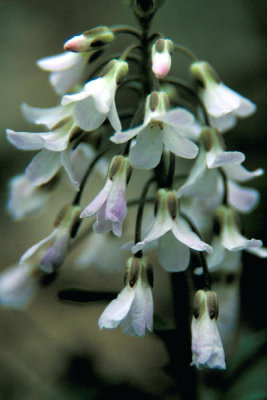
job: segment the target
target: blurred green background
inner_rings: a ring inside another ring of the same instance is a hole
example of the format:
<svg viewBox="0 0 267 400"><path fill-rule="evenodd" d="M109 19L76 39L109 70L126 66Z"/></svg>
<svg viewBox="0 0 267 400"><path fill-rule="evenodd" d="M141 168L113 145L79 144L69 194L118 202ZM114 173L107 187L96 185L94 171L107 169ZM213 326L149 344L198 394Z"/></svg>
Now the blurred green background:
<svg viewBox="0 0 267 400"><path fill-rule="evenodd" d="M122 286L122 274L102 274L93 269L81 271L74 268L73 256L69 258L56 281L47 288L43 289L25 313L0 309L0 399L76 399L105 398L113 394L120 398L145 398L180 399L174 388L174 382L164 369L168 361L168 354L163 344L155 334L141 339L125 337L119 330L108 332L99 331L97 325L98 318L105 306L106 302L94 303L80 306L58 302L57 291L68 287L82 287L91 290L120 290ZM0 24L1 46L0 81L1 92L0 147L0 205L1 269L15 263L24 251L49 233L54 218L61 203L59 192L55 195L46 214L23 222L13 222L6 212L7 184L9 178L23 171L34 154L16 150L5 138L5 128L30 131L34 129L21 115L20 106L23 101L35 107L49 107L56 104L57 98L48 82L48 75L37 68L35 64L36 59L62 52L62 44L72 36L97 25L130 24L137 25L130 9L120 0L76 1L0 0ZM255 102L258 107L257 113L248 119L240 121L234 130L226 134L226 141L230 149L236 149L244 152L247 158L245 164L248 169L267 168L266 155L266 60L266 1L218 0L167 0L154 19L151 30L160 31L176 42L188 46L201 58L210 62L227 85ZM203 389L204 399L263 399L267 397L264 385L264 374L266 370L261 350L264 342L266 285L263 277L265 270L265 261L245 254L244 261L244 270L241 280L241 324L239 346L235 353L231 348L233 358L243 354L253 361L245 370L237 371L232 387L220 397L212 390ZM261 201L255 212L242 218L245 235L267 241L265 228L267 195L265 175L252 182L251 186L261 191ZM172 320L169 277L157 267L154 294L156 312L168 320ZM175 54L171 73L187 78L187 60ZM121 35L113 50L122 50L130 38ZM65 195L71 199L72 193L69 187Z"/></svg>

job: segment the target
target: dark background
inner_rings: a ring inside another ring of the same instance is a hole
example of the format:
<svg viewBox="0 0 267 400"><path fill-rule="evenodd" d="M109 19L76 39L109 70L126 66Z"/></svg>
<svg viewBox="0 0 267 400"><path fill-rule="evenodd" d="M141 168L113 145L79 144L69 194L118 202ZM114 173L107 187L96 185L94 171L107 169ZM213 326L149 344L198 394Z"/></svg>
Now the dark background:
<svg viewBox="0 0 267 400"><path fill-rule="evenodd" d="M168 363L168 356L164 346L157 336L150 335L143 339L125 337L119 330L100 333L96 324L106 302L80 306L58 302L57 291L69 286L80 286L93 290L120 290L122 286L122 275L99 274L96 270L81 271L71 267L74 261L70 258L55 284L41 292L26 313L0 309L0 399L80 399L93 397L100 387L108 393L127 394L128 399L142 396L134 390L145 391L144 397L157 396L168 399L178 398L169 391L173 384L172 379L165 374L163 367ZM55 105L57 98L47 80L48 75L37 68L35 64L36 59L62 52L62 44L72 36L97 25L130 24L137 25L130 9L121 0L75 1L24 1L2 0L0 6L1 61L0 66L1 107L0 132L0 205L1 269L15 263L27 248L48 234L60 204L60 192L55 196L45 216L34 218L25 222L13 222L6 212L7 184L9 178L21 172L32 158L32 152L17 151L5 138L5 128L30 131L35 129L24 120L20 112L20 104L24 101L33 106L48 107ZM225 138L229 148L243 151L246 155L245 166L249 169L266 168L266 19L266 1L216 0L183 1L167 0L154 18L152 29L164 32L167 37L190 48L198 55L212 64L226 84L257 104L258 110L254 116L239 122L233 131L226 133ZM241 340L245 349L250 347L245 340L256 347L263 341L265 326L266 282L263 278L266 266L264 260L245 254L243 274L241 278ZM247 184L261 191L261 202L255 211L242 217L245 236L266 240L266 179L264 175ZM159 270L154 294L156 311L171 320L169 285L168 276ZM263 379L252 363L251 384L245 394L237 390L223 398L236 399L264 399L261 388ZM187 62L182 56L174 55L172 73L187 78ZM122 50L130 38L122 35L113 49ZM216 398L213 392L204 391L206 400ZM71 199L71 187L67 191ZM261 364L260 372L265 372ZM128 385L135 387L129 391Z"/></svg>

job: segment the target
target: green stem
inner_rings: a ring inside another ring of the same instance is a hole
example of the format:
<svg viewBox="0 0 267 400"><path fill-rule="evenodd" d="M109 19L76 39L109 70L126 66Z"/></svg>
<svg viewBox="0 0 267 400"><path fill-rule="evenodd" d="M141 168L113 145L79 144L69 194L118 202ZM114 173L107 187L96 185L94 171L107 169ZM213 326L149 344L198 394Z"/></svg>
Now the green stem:
<svg viewBox="0 0 267 400"><path fill-rule="evenodd" d="M174 45L175 50L183 54L187 57L193 62L196 62L198 59L198 57L190 50L186 47L181 45L175 44Z"/></svg>
<svg viewBox="0 0 267 400"><path fill-rule="evenodd" d="M141 35L141 31L131 26L127 25L122 25L122 24L120 25L115 25L110 27L110 28L114 34L124 34L124 33L132 35L140 39Z"/></svg>

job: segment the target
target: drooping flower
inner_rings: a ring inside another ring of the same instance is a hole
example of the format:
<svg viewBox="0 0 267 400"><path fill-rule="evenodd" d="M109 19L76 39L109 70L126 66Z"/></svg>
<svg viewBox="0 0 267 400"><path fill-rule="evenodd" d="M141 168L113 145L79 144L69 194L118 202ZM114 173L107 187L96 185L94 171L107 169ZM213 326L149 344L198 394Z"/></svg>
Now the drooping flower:
<svg viewBox="0 0 267 400"><path fill-rule="evenodd" d="M190 363L198 368L206 367L216 369L226 369L224 351L220 336L216 323L218 316L218 302L215 292L209 291L199 290L195 293L193 308L193 318L191 327L192 335L192 363Z"/></svg>
<svg viewBox="0 0 267 400"><path fill-rule="evenodd" d="M73 117L76 124L81 128L87 131L91 131L96 129L108 118L112 126L116 130L120 130L121 126L115 103L115 94L118 86L128 71L128 65L125 61L117 60L111 60L104 69L101 74L100 77L90 81L84 85L83 89L77 93L63 96L62 105L74 103L74 108Z"/></svg>
<svg viewBox="0 0 267 400"><path fill-rule="evenodd" d="M211 118L211 123L223 131L231 127L236 123L236 119L249 116L256 111L256 105L249 100L238 94L223 84L215 71L210 64L204 61L199 61L191 64L190 71L197 86L200 98L201 98Z"/></svg>
<svg viewBox="0 0 267 400"><path fill-rule="evenodd" d="M144 248L150 243L158 239L159 263L168 271L173 272L182 271L186 269L189 263L190 255L190 248L197 251L203 251L212 252L212 248L206 243L201 240L196 233L194 233L186 220L179 215L178 206L175 192L162 189L158 191L156 206L156 213L154 221L148 232L142 241L136 244L132 248L132 252L136 253Z"/></svg>
<svg viewBox="0 0 267 400"><path fill-rule="evenodd" d="M31 247L20 259L19 264L38 265L44 272L50 273L56 270L64 261L71 239L74 235L75 229L79 221L80 208L79 206L67 205L60 212L55 222L55 227L51 234L47 237Z"/></svg>
<svg viewBox="0 0 267 400"><path fill-rule="evenodd" d="M251 239L250 240L244 237L240 232L238 227L237 218L233 210L229 207L222 205L216 211L216 215L218 219L220 226L220 239L223 247L230 251L234 251L247 250L261 248L263 244L261 240Z"/></svg>
<svg viewBox="0 0 267 400"><path fill-rule="evenodd" d="M12 178L9 182L9 198L7 206L8 212L12 215L14 219L19 220L27 217L32 216L37 214L43 210L48 200L49 192L46 187L39 187L32 185L28 179L23 173Z"/></svg>
<svg viewBox="0 0 267 400"><path fill-rule="evenodd" d="M115 329L119 324L124 333L133 336L144 336L147 330L152 331L153 327L153 300L152 296L153 276L152 267L147 258L144 257L140 258L132 257L128 259L126 266L125 281L125 288L119 293L118 297L109 304L100 317L99 322L99 328Z"/></svg>
<svg viewBox="0 0 267 400"><path fill-rule="evenodd" d="M163 78L168 74L171 67L171 55L173 51L174 47L173 43L171 40L167 39L160 39L156 41L156 42L152 47L152 70L156 77L161 79Z"/></svg>
<svg viewBox="0 0 267 400"><path fill-rule="evenodd" d="M76 85L81 84L83 77L86 65L87 65L91 57L93 57L94 52L77 53L69 52L65 52L60 54L48 57L43 58L37 61L37 65L43 70L50 72L49 79L51 84L59 95L63 95L74 89Z"/></svg>
<svg viewBox="0 0 267 400"><path fill-rule="evenodd" d="M101 49L114 40L114 35L112 31L106 26L99 26L93 29L83 32L83 34L77 35L66 41L64 45L64 51L80 52L78 53L84 52L100 50Z"/></svg>
<svg viewBox="0 0 267 400"><path fill-rule="evenodd" d="M116 236L121 236L122 226L123 221L125 218L127 213L126 194L126 186L131 174L132 169L131 169L128 158L121 156L115 156L111 162L106 182L103 188L91 203L85 208L81 214L81 218L91 216L97 213L97 220L93 227L94 231L97 233L107 233L111 231L111 229Z"/></svg>
<svg viewBox="0 0 267 400"><path fill-rule="evenodd" d="M178 108L167 111L168 96L163 92L153 92L146 100L144 123L137 127L122 132L118 130L110 139L116 143L123 143L137 136L136 140L136 144L131 147L129 155L129 159L132 166L139 168L151 169L157 166L160 160L162 154L163 144L176 155L183 158L192 159L196 157L198 152L198 146L187 137L194 122L194 117L190 112L182 108Z"/></svg>

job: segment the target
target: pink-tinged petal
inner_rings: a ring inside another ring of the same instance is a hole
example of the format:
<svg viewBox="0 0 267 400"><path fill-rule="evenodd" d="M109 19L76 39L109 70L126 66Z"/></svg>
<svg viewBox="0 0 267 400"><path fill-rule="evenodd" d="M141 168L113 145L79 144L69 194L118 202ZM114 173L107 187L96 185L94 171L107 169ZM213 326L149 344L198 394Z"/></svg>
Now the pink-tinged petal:
<svg viewBox="0 0 267 400"><path fill-rule="evenodd" d="M195 121L195 119L192 113L191 113L185 109L181 108L175 108L158 117L155 118L155 119L163 122L173 127L179 129L190 128Z"/></svg>
<svg viewBox="0 0 267 400"><path fill-rule="evenodd" d="M203 148L201 148L195 163L194 164L185 183L178 189L177 196L179 197L187 195L190 191L192 187L192 186L196 184L204 174L206 170L206 153Z"/></svg>
<svg viewBox="0 0 267 400"><path fill-rule="evenodd" d="M105 202L100 208L97 213L96 217L97 219L93 226L93 231L96 233L100 234L104 234L109 233L112 229L113 225L112 221L108 220L105 219Z"/></svg>
<svg viewBox="0 0 267 400"><path fill-rule="evenodd" d="M122 131L115 132L115 134L109 139L113 142L118 144L120 143L124 143L131 139L140 133L144 128L145 130L146 125L140 125L140 126L121 132Z"/></svg>
<svg viewBox="0 0 267 400"><path fill-rule="evenodd" d="M45 252L40 261L40 268L47 273L52 273L56 269L61 266L64 261L65 257L67 253L69 241L69 233L67 232L61 233L56 235L53 243Z"/></svg>
<svg viewBox="0 0 267 400"><path fill-rule="evenodd" d="M228 183L228 200L230 205L240 212L247 213L253 210L257 205L259 201L259 193L257 190L240 186L233 182L229 180Z"/></svg>
<svg viewBox="0 0 267 400"><path fill-rule="evenodd" d="M111 125L115 131L121 131L121 125L117 110L115 103L115 101L114 100L111 104L110 109L108 114L108 118L110 122Z"/></svg>
<svg viewBox="0 0 267 400"><path fill-rule="evenodd" d="M112 186L112 181L108 178L103 188L95 198L83 211L80 216L82 218L90 216L94 214L102 207L106 200L108 196Z"/></svg>
<svg viewBox="0 0 267 400"><path fill-rule="evenodd" d="M174 222L173 225L172 231L175 237L181 242L187 246L194 250L201 251L206 251L209 253L213 252L212 251L212 247L200 239L197 234L194 233L191 229L188 223L180 217L178 216Z"/></svg>
<svg viewBox="0 0 267 400"><path fill-rule="evenodd" d="M239 107L235 112L235 114L236 116L241 118L246 117L251 115L255 112L257 107L256 106L253 102L246 98L242 96L240 96L241 98L241 103Z"/></svg>
<svg viewBox="0 0 267 400"><path fill-rule="evenodd" d="M107 117L107 113L103 113L97 110L95 104L94 98L90 96L81 101L78 101L75 105L73 117L76 124L82 129L86 131L92 131L100 127Z"/></svg>
<svg viewBox="0 0 267 400"><path fill-rule="evenodd" d="M159 261L163 268L169 272L175 272L184 271L188 266L190 258L190 252L189 248L180 242L175 238L171 232L167 232L166 234L159 239L159 248L158 252L159 256Z"/></svg>
<svg viewBox="0 0 267 400"><path fill-rule="evenodd" d="M122 221L117 221L119 222L112 222L112 230L115 236L120 237L122 234Z"/></svg>
<svg viewBox="0 0 267 400"><path fill-rule="evenodd" d="M32 107L23 102L21 109L24 115L27 120L36 124L44 125L51 129L60 121L64 120L71 116L72 107L67 107L58 106L51 108L40 108Z"/></svg>
<svg viewBox="0 0 267 400"><path fill-rule="evenodd" d="M224 165L231 164L238 164L242 163L245 159L245 155L243 153L236 151L232 151L222 152L216 155L211 151L207 153L207 164L208 168L216 168Z"/></svg>
<svg viewBox="0 0 267 400"><path fill-rule="evenodd" d="M138 135L136 140L136 144L130 149L129 157L130 163L133 167L139 168L150 169L155 168L159 163L161 158L163 145L162 140L162 131L159 127L150 128L149 126L143 130Z"/></svg>
<svg viewBox="0 0 267 400"><path fill-rule="evenodd" d="M16 132L12 130L8 129L6 131L8 140L14 145L18 148L24 150L39 150L43 148L44 147L44 143L39 134L39 133L20 132Z"/></svg>
<svg viewBox="0 0 267 400"><path fill-rule="evenodd" d="M164 126L163 131L163 141L168 150L172 152L176 155L180 157L188 159L192 159L196 157L198 153L198 146L190 140L178 134L173 128L168 126Z"/></svg>
<svg viewBox="0 0 267 400"><path fill-rule="evenodd" d="M266 258L267 256L267 248L263 247L258 247L256 248L248 248L246 249L248 252L261 258Z"/></svg>
<svg viewBox="0 0 267 400"><path fill-rule="evenodd" d="M244 167L241 165L237 164L235 165L225 165L223 168L228 178L238 182L245 182L256 177L260 176L264 173L263 169L258 169L254 171L249 171Z"/></svg>
<svg viewBox="0 0 267 400"><path fill-rule="evenodd" d="M4 306L9 307L20 309L24 309L29 303L34 295L37 288L37 282L31 274L30 268L26 264L21 266L10 267L6 270L2 271L0 275L0 304Z"/></svg>
<svg viewBox="0 0 267 400"><path fill-rule="evenodd" d="M155 75L158 79L163 79L169 72L171 65L171 55L167 52L156 52L154 56L152 58L152 70Z"/></svg>
<svg viewBox="0 0 267 400"><path fill-rule="evenodd" d="M55 239L56 237L56 230L53 230L51 234L47 237L43 239L39 242L29 248L22 256L19 261L19 265L23 265L25 263L29 262L33 258L34 258L39 262L41 258L44 254L47 249L48 249Z"/></svg>
<svg viewBox="0 0 267 400"><path fill-rule="evenodd" d="M61 166L60 157L60 152L54 152L44 149L36 155L26 169L26 175L29 180L33 185L38 186L48 182L57 173Z"/></svg>
<svg viewBox="0 0 267 400"><path fill-rule="evenodd" d="M100 329L106 328L108 329L112 329L117 327L121 321L125 318L131 307L134 299L135 290L132 288L126 287L119 293L118 297L111 302L106 308L100 317L98 324Z"/></svg>
<svg viewBox="0 0 267 400"><path fill-rule="evenodd" d="M127 213L126 194L126 183L124 177L116 176L113 179L112 185L106 202L105 214L105 218L110 220L114 222L122 222L125 218Z"/></svg>
<svg viewBox="0 0 267 400"><path fill-rule="evenodd" d="M236 125L237 121L237 119L235 115L230 113L228 114L221 116L223 117L215 118L211 116L209 118L211 126L216 128L222 133L226 132L231 129Z"/></svg>
<svg viewBox="0 0 267 400"><path fill-rule="evenodd" d="M166 233L172 229L173 222L171 218L167 215L165 219L161 218L161 215L158 215L149 231L145 237L142 241L133 246L132 251L134 253L138 252L138 251L143 249L146 246L153 241L154 241L166 234Z"/></svg>

